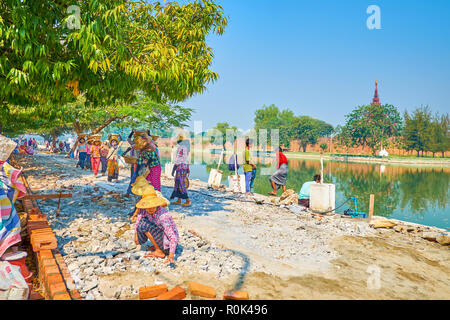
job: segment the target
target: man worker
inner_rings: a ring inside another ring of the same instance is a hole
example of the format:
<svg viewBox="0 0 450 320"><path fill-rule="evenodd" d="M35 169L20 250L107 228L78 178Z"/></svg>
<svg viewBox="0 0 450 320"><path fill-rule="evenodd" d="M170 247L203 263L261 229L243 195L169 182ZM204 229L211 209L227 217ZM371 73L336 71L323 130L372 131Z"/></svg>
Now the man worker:
<svg viewBox="0 0 450 320"><path fill-rule="evenodd" d="M299 199L298 204L307 208L311 207L310 206L310 189L311 185L315 183L319 184L322 177L318 174L316 174L313 179L314 181L305 182L302 187L299 193Z"/></svg>

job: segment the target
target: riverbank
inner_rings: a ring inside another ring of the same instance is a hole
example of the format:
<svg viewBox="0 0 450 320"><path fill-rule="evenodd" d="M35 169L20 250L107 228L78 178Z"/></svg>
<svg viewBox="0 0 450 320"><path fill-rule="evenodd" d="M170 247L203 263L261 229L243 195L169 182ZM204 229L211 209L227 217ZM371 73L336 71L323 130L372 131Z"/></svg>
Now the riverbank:
<svg viewBox="0 0 450 320"><path fill-rule="evenodd" d="M438 158L433 159L431 158L414 158L390 156L391 157L383 158L359 157L356 155L343 155L335 156L328 154L323 154L323 160L340 161L358 163L362 163L390 164L395 164L411 166L429 166L433 167L436 166L450 168L450 159L446 158L442 159ZM289 159L309 159L320 160L320 153L285 152L286 157ZM192 149L192 153L207 152L211 149ZM171 151L172 147L160 147L160 150ZM231 151L225 153L228 157L232 155Z"/></svg>
<svg viewBox="0 0 450 320"><path fill-rule="evenodd" d="M133 243L134 230L127 217L137 199L122 196L129 181L129 169L122 169L119 183L108 183L105 177L95 178L91 173L75 168L75 161L60 155L39 154L34 156L22 156L18 159L34 193L73 193L73 199L61 201L60 217L55 217L57 200L39 200L40 209L49 216L49 221L58 238L58 244L77 287L84 299L136 299L138 287L164 282L170 287L177 285L187 287L189 280L215 286L219 300L224 290L239 289L248 291L251 299L447 299L450 295L449 283L450 251L448 247L423 239L424 234L443 232L438 229L401 223L397 229L373 229L366 221L347 218L341 215L319 216L306 212L296 213L272 204L272 198L257 195L257 202L250 198L236 198L232 193L207 190L205 182L193 180L189 191L193 206L189 208L169 207L179 230L180 240L176 255L177 265L173 268L162 261L144 258L145 253ZM370 275L367 270L374 267L380 268L380 289L371 289L367 284ZM173 178L162 177L162 192L168 199L172 191Z"/></svg>
<svg viewBox="0 0 450 320"><path fill-rule="evenodd" d="M325 154L323 156L323 160L340 161L362 163L390 164L397 164L413 166L429 166L450 167L450 160L432 159L410 159L394 158L396 157L382 159L378 158L372 158L360 157L351 155L347 156L333 156ZM293 153L287 152L285 156L289 159L320 159L320 154L297 153Z"/></svg>

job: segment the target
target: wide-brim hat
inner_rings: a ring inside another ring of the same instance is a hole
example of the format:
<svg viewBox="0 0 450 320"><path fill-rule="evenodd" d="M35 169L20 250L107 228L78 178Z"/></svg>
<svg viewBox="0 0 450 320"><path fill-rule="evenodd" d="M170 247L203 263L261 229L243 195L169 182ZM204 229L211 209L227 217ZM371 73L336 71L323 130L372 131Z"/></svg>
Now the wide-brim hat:
<svg viewBox="0 0 450 320"><path fill-rule="evenodd" d="M118 138L114 137L111 137L109 140L110 145L113 141L116 141L118 145L119 143L119 142Z"/></svg>
<svg viewBox="0 0 450 320"><path fill-rule="evenodd" d="M93 142L94 146L97 142L100 146L102 143L102 141L100 140L94 140Z"/></svg>
<svg viewBox="0 0 450 320"><path fill-rule="evenodd" d="M146 209L159 207L168 205L167 204L167 200L163 198L156 195L157 196L145 196L136 204L136 208L141 209Z"/></svg>
<svg viewBox="0 0 450 320"><path fill-rule="evenodd" d="M185 138L184 134L180 134L179 136L178 134L177 141L184 141L185 139Z"/></svg>
<svg viewBox="0 0 450 320"><path fill-rule="evenodd" d="M154 187L150 185L148 181L142 176L139 176L136 180L132 185L132 189L131 190L133 194L140 196L151 193L153 188L153 192L154 191Z"/></svg>
<svg viewBox="0 0 450 320"><path fill-rule="evenodd" d="M140 196L143 196L152 193L154 190L153 186L152 186L149 184L145 185L137 185L133 186L131 190L133 194Z"/></svg>
<svg viewBox="0 0 450 320"><path fill-rule="evenodd" d="M161 137L158 135L151 135L151 138L155 141L159 139Z"/></svg>
<svg viewBox="0 0 450 320"><path fill-rule="evenodd" d="M169 205L171 203L166 199L164 198L160 192L155 190L153 186L150 185L147 180L147 185L145 186L143 191L142 198L136 205L136 208L141 209L146 209ZM140 182L143 180L139 180L137 186L139 187L143 186L143 182Z"/></svg>

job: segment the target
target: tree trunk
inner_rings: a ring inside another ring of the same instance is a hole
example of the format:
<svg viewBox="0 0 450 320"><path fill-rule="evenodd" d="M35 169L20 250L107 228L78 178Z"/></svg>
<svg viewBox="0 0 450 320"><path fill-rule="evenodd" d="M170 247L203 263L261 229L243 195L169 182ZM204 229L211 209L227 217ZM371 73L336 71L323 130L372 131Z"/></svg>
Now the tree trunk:
<svg viewBox="0 0 450 320"><path fill-rule="evenodd" d="M103 130L106 127L113 122L118 120L122 120L126 118L128 116L123 116L121 117L113 117L104 122L104 123L96 128L92 131L92 134L96 134Z"/></svg>
<svg viewBox="0 0 450 320"><path fill-rule="evenodd" d="M82 134L82 130L81 126L78 121L76 121L72 124L74 125L74 129L76 133L78 136Z"/></svg>
<svg viewBox="0 0 450 320"><path fill-rule="evenodd" d="M0 122L0 134L2 134L2 130L3 126L2 122Z"/></svg>
<svg viewBox="0 0 450 320"><path fill-rule="evenodd" d="M77 137L81 135L82 133L82 129L80 123L78 121L74 121L73 125L74 127L74 129L77 135ZM78 137L77 139L72 147L70 151L66 157L67 158L69 158L71 153L75 152L75 150L78 144Z"/></svg>

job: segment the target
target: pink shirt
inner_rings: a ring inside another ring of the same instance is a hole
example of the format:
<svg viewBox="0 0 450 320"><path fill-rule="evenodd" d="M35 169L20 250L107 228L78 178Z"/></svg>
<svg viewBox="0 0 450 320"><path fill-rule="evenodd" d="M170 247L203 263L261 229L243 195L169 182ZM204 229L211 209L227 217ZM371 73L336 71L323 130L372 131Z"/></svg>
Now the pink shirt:
<svg viewBox="0 0 450 320"><path fill-rule="evenodd" d="M91 145L90 144L86 144L86 152L89 156L91 153Z"/></svg>

